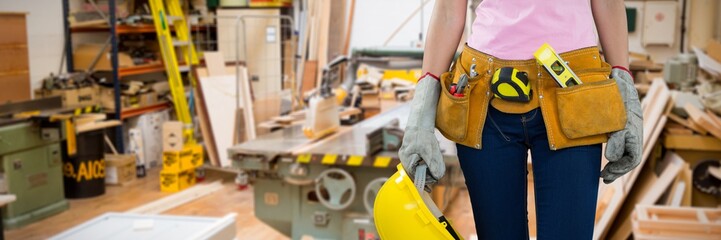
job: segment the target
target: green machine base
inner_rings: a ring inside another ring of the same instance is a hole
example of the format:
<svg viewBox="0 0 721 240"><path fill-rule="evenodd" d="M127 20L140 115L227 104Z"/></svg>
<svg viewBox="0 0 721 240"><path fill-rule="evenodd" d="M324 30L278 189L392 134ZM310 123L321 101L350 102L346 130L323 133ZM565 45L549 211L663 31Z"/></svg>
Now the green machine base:
<svg viewBox="0 0 721 240"><path fill-rule="evenodd" d="M58 123L51 123L39 121L23 121L0 125L0 154L3 189L9 193L16 195L17 200L3 207L2 214L5 227L9 229L20 227L62 211L68 208L68 203L65 199L63 190L62 167L62 156L60 144L63 135L62 126Z"/></svg>
<svg viewBox="0 0 721 240"><path fill-rule="evenodd" d="M6 229L12 229L20 227L40 220L56 214L66 210L70 207L67 200L63 200L30 212L20 215L8 218L3 218L3 224Z"/></svg>

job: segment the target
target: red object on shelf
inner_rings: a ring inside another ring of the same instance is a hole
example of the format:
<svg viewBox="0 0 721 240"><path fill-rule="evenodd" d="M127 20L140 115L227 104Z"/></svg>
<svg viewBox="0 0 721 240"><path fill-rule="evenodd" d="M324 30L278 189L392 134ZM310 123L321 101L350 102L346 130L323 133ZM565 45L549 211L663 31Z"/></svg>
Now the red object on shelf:
<svg viewBox="0 0 721 240"><path fill-rule="evenodd" d="M155 64L136 65L138 66L126 67L120 68L118 72L119 77L149 73L166 71L165 70L165 66L161 63L153 63Z"/></svg>
<svg viewBox="0 0 721 240"><path fill-rule="evenodd" d="M149 112L157 111L165 109L170 107L170 102L163 102L161 103L147 106L128 109L122 111L121 114L120 119L124 119L140 115Z"/></svg>

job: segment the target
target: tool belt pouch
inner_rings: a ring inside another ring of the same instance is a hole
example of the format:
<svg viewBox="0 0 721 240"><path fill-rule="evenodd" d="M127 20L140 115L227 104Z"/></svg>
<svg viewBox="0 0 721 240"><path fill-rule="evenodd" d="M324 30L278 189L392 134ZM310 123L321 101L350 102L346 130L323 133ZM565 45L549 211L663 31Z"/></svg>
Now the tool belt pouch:
<svg viewBox="0 0 721 240"><path fill-rule="evenodd" d="M453 96L450 92L450 88L451 84L462 74L454 74L450 72L447 72L442 74L440 78L441 88L436 115L436 128L448 139L455 142L462 142L466 137L468 123L469 109L469 98L470 94L460 97ZM470 92L470 89L466 91Z"/></svg>
<svg viewBox="0 0 721 240"><path fill-rule="evenodd" d="M601 71L605 74L588 74L576 73L583 82L583 84L578 85L565 88L557 88L556 92L558 112L558 116L562 132L570 139L574 139L597 135L610 133L624 129L626 122L626 112L622 98L615 80L606 78L605 71Z"/></svg>

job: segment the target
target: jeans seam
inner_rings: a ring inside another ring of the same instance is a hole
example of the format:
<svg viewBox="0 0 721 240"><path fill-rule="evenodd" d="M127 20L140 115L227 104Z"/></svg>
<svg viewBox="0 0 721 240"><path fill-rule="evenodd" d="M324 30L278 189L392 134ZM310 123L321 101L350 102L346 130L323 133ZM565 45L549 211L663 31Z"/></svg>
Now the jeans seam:
<svg viewBox="0 0 721 240"><path fill-rule="evenodd" d="M528 136L528 132L526 124L525 117L522 116L522 121L524 136L524 142L527 147L529 147L531 146L529 137Z"/></svg>
<svg viewBox="0 0 721 240"><path fill-rule="evenodd" d="M496 123L493 118L489 113L488 116L488 117L491 122L498 131L503 138L508 142L510 142L511 139L505 135L498 125Z"/></svg>
<svg viewBox="0 0 721 240"><path fill-rule="evenodd" d="M535 109L531 112L533 112L531 116L527 118L525 118L525 117L524 115L524 120L525 122L529 122L533 120L536 116L538 112L538 109Z"/></svg>
<svg viewBox="0 0 721 240"><path fill-rule="evenodd" d="M526 176L526 180L524 181L525 185L525 189L526 195L528 192L528 175L529 173L527 164L525 164L524 171L525 169ZM528 226L526 226L526 239L530 239L530 234ZM528 208L526 211L526 216L527 224L529 220L528 215ZM526 196L525 204L527 207L528 203L528 196ZM535 200L535 188L534 190L534 202ZM535 203L534 204L535 206Z"/></svg>

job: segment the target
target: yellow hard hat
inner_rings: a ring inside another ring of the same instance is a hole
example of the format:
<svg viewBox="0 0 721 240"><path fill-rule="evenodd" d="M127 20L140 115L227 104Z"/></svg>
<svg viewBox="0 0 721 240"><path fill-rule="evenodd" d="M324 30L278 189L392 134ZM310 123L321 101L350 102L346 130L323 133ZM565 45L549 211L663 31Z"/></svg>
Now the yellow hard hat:
<svg viewBox="0 0 721 240"><path fill-rule="evenodd" d="M458 233L452 228L451 224L442 214L429 195L424 191L419 191L400 163L397 167L398 171L387 180L380 189L375 199L373 212L375 225L381 239L386 240L411 239L453 239L462 240ZM423 182L425 178L425 168L416 168L422 175L420 182ZM424 184L420 183L421 189Z"/></svg>

